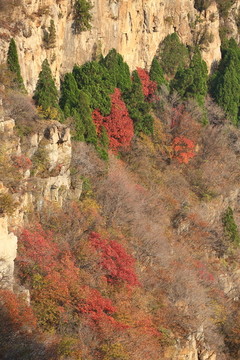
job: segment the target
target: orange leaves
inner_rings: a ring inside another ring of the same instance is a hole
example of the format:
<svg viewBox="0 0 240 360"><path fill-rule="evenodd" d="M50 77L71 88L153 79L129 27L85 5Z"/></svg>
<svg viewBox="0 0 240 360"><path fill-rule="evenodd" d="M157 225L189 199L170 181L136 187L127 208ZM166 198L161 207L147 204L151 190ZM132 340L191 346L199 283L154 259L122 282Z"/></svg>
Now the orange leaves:
<svg viewBox="0 0 240 360"><path fill-rule="evenodd" d="M174 157L178 160L179 163L189 164L187 163L196 155L195 150L195 146L193 141L183 136L178 136L180 137L175 137L172 144L174 153Z"/></svg>

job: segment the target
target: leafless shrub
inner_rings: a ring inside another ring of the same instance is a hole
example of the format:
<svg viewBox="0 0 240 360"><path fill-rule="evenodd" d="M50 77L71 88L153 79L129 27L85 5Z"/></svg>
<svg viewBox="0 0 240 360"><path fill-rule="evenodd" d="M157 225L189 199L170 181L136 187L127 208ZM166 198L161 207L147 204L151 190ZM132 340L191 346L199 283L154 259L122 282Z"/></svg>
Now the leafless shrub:
<svg viewBox="0 0 240 360"><path fill-rule="evenodd" d="M226 115L222 108L218 105L213 100L209 95L206 99L205 105L207 112L209 123L214 126L218 125L222 125L227 122L226 117Z"/></svg>
<svg viewBox="0 0 240 360"><path fill-rule="evenodd" d="M7 112L8 116L12 118L16 121L16 123L24 121L27 123L34 121L37 117L37 114L36 109L32 102L31 98L23 94L16 92L9 92L5 100L5 105Z"/></svg>
<svg viewBox="0 0 240 360"><path fill-rule="evenodd" d="M6 89L13 88L14 88L14 84L16 79L14 73L10 71L7 65L8 64L0 64L0 83L2 87L3 85Z"/></svg>
<svg viewBox="0 0 240 360"><path fill-rule="evenodd" d="M185 105L185 108L187 112L191 115L195 122L202 123L204 118L204 112L203 108L199 106L197 102L194 98L189 98L191 99L188 99Z"/></svg>

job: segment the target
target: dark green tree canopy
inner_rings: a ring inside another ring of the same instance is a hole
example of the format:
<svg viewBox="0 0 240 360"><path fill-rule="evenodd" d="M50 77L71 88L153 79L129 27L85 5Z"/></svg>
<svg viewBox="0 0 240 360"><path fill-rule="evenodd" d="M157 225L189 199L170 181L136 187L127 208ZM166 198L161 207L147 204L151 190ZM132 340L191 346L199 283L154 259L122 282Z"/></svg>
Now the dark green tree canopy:
<svg viewBox="0 0 240 360"><path fill-rule="evenodd" d="M172 34L167 36L160 45L159 50L160 61L160 65L162 66L164 73L171 77L174 76L176 72L179 67L186 67L189 62L189 52L185 45L181 43L177 34L178 33L174 33Z"/></svg>
<svg viewBox="0 0 240 360"><path fill-rule="evenodd" d="M90 106L90 99L89 97L84 91L80 90L79 94L78 109L80 116L80 118L83 124L84 128L84 138L86 142L92 143L96 145L97 143L97 137L96 128L92 118L92 110Z"/></svg>
<svg viewBox="0 0 240 360"><path fill-rule="evenodd" d="M56 117L61 117L62 113L59 106L58 101L59 100L58 93L55 83L53 79L51 70L47 59L45 59L42 64L42 69L39 76L34 94L33 98L38 106L41 107L42 111L46 113L44 116L47 118ZM53 115L55 111L55 115Z"/></svg>
<svg viewBox="0 0 240 360"><path fill-rule="evenodd" d="M111 93L115 90L111 80L110 76L106 68L97 62L92 60L92 62L88 62L81 66L80 67L75 65L73 69L73 74L77 83L79 89L83 90L90 98L90 105L92 109L99 109L103 115L108 115L111 110L111 101L109 95Z"/></svg>
<svg viewBox="0 0 240 360"><path fill-rule="evenodd" d="M90 98L83 90L79 90L75 79L72 73L65 74L64 80L61 85L61 92L60 105L64 113L65 117L72 117L74 121L75 131L74 139L80 141L85 141L96 145L97 141L97 137L95 125L92 119L92 110L90 106Z"/></svg>
<svg viewBox="0 0 240 360"><path fill-rule="evenodd" d="M79 96L80 90L79 90L75 79L72 73L67 73L64 78L64 80L61 84L61 97L59 102L60 106L64 112L65 117L71 116L71 109L79 107L78 106ZM69 112L70 109L70 114Z"/></svg>
<svg viewBox="0 0 240 360"><path fill-rule="evenodd" d="M48 27L48 32L46 29L44 32L44 44L47 49L54 48L56 44L56 31L54 22L51 18L49 29Z"/></svg>
<svg viewBox="0 0 240 360"><path fill-rule="evenodd" d="M12 38L10 42L7 57L7 63L10 70L13 73L14 77L14 84L18 89L23 91L26 92L25 85L24 87L23 79L21 75L21 72L18 57L16 44L13 38Z"/></svg>
<svg viewBox="0 0 240 360"><path fill-rule="evenodd" d="M213 97L218 104L224 109L234 124L237 125L239 121L240 94L240 51L235 41L233 39L228 42L228 47L225 47L222 52L222 59L219 64L218 70L213 75L210 80L209 84L210 92Z"/></svg>
<svg viewBox="0 0 240 360"><path fill-rule="evenodd" d="M150 114L151 105L144 100L144 94L143 94L141 81L137 71L135 69L132 74L132 86L130 90L124 93L124 99L128 109L130 116L134 122L134 130L137 135L143 132L148 135L151 135L153 132L153 118Z"/></svg>
<svg viewBox="0 0 240 360"><path fill-rule="evenodd" d="M124 61L122 56L114 49L111 49L107 55L101 62L106 69L108 70L112 84L115 87L120 88L123 93L125 91L131 88L131 81L130 72L128 64Z"/></svg>
<svg viewBox="0 0 240 360"><path fill-rule="evenodd" d="M164 77L163 70L157 58L155 56L152 61L152 62L149 75L151 80L156 82L158 86L158 90L163 84L167 85L167 82Z"/></svg>
<svg viewBox="0 0 240 360"><path fill-rule="evenodd" d="M228 207L224 214L223 215L222 219L224 230L225 235L229 241L230 241L234 244L239 246L240 244L240 235L234 217L233 211L231 207Z"/></svg>
<svg viewBox="0 0 240 360"><path fill-rule="evenodd" d="M207 93L207 87L208 73L207 66L205 62L202 58L201 54L198 48L196 48L192 57L189 68L180 68L177 72L174 79L171 82L171 89L176 91L180 94L183 99L191 98L195 98L200 105L204 106L204 99Z"/></svg>

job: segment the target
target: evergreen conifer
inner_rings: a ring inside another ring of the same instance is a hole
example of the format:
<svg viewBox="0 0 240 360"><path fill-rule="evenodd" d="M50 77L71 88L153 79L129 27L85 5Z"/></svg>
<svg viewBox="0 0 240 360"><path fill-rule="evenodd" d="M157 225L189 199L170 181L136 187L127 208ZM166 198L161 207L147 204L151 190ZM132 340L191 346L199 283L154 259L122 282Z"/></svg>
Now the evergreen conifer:
<svg viewBox="0 0 240 360"><path fill-rule="evenodd" d="M149 74L151 80L156 82L159 90L163 84L166 85L167 85L167 82L164 77L163 70L159 62L155 56L152 61L152 62Z"/></svg>
<svg viewBox="0 0 240 360"><path fill-rule="evenodd" d="M112 84L114 88L118 88L123 92L131 88L131 80L129 67L126 62L124 62L123 58L115 49L111 49L107 55L101 62L106 68L108 70Z"/></svg>
<svg viewBox="0 0 240 360"><path fill-rule="evenodd" d="M80 141L85 141L96 145L97 141L97 136L95 126L92 119L92 111L90 107L90 99L88 95L83 91L79 90L75 79L72 73L65 74L64 80L61 85L61 92L60 105L64 113L65 117L70 117L70 116L74 119L75 133L74 139Z"/></svg>
<svg viewBox="0 0 240 360"><path fill-rule="evenodd" d="M208 75L207 66L205 62L202 58L199 49L197 48L194 53L189 68L179 68L174 78L171 82L171 89L177 91L183 99L191 98L195 98L199 105L203 106L205 97L207 93L207 83Z"/></svg>
<svg viewBox="0 0 240 360"><path fill-rule="evenodd" d="M90 105L90 99L89 97L84 91L80 90L79 93L78 109L80 116L80 118L84 127L84 138L86 142L90 143L97 144L97 137L96 128L92 118L92 111Z"/></svg>
<svg viewBox="0 0 240 360"><path fill-rule="evenodd" d="M45 118L49 118L60 119L62 118L62 113L58 103L58 92L55 83L53 79L51 70L47 59L45 59L42 64L42 67L37 83L33 98L36 102L37 106L39 106Z"/></svg>
<svg viewBox="0 0 240 360"><path fill-rule="evenodd" d="M177 34L178 33L174 33L169 35L163 40L163 41L160 46L160 63L163 69L164 73L171 77L175 75L176 72L179 67L186 67L189 61L189 54L188 50L185 45L181 43Z"/></svg>
<svg viewBox="0 0 240 360"><path fill-rule="evenodd" d="M226 211L223 216L222 220L224 229L225 236L234 244L239 246L240 244L240 236L235 220L233 215L233 211L231 207L228 207Z"/></svg>
<svg viewBox="0 0 240 360"><path fill-rule="evenodd" d="M219 67L215 74L211 77L210 82L210 92L213 97L218 104L225 110L234 124L237 125L239 120L240 94L240 50L237 45L233 39L228 42L228 46L222 50L222 59L219 64Z"/></svg>
<svg viewBox="0 0 240 360"><path fill-rule="evenodd" d="M153 119L149 112L151 108L150 104L144 101L144 94L143 94L141 81L137 71L135 69L132 74L132 85L131 90L124 93L124 99L128 109L130 117L134 122L134 130L136 134L140 134L140 132L144 132L145 134L150 135L153 133Z"/></svg>
<svg viewBox="0 0 240 360"><path fill-rule="evenodd" d="M61 84L61 97L59 102L60 106L63 111L65 116L69 116L69 110L71 114L71 109L79 107L78 106L79 96L80 90L79 90L75 79L72 73L67 73L64 78L64 80Z"/></svg>
<svg viewBox="0 0 240 360"><path fill-rule="evenodd" d="M90 30L91 28L91 24L92 16L90 12L90 11L93 7L89 1L87 0L75 0L74 9L74 20L73 27L76 34L78 34L83 31Z"/></svg>
<svg viewBox="0 0 240 360"><path fill-rule="evenodd" d="M86 63L80 67L75 65L73 69L73 74L76 81L79 89L84 91L90 98L90 105L92 110L99 109L103 115L108 115L111 110L111 101L109 95L111 93L115 90L111 80L107 69L96 61L92 61Z"/></svg>
<svg viewBox="0 0 240 360"><path fill-rule="evenodd" d="M13 73L14 77L14 86L16 86L16 88L24 92L26 92L26 91L21 73L18 57L16 44L13 38L12 38L10 42L7 57L7 63L10 71Z"/></svg>
<svg viewBox="0 0 240 360"><path fill-rule="evenodd" d="M56 43L56 32L55 25L53 20L50 21L50 25L47 32L45 29L44 39L45 45L45 46L47 49L54 48Z"/></svg>

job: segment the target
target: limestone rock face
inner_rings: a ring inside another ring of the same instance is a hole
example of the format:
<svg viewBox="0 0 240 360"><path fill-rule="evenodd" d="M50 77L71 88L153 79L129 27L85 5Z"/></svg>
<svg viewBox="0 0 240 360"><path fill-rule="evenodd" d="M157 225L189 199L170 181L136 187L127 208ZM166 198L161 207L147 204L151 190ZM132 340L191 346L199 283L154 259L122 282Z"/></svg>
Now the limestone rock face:
<svg viewBox="0 0 240 360"><path fill-rule="evenodd" d="M2 19L0 31L0 62L5 62L10 38L15 38L19 51L19 58L23 77L27 88L30 92L34 90L43 59L48 58L52 70L58 84L61 75L72 70L73 64L81 64L92 59L101 53L105 56L111 48L116 48L124 57L131 69L138 67L149 68L153 57L156 53L160 43L167 35L176 31L179 35L181 41L187 44L192 44L198 41L197 33L202 34L207 33L210 40L203 45L203 56L210 70L211 64L220 59L219 18L216 4L214 2L205 13L199 14L195 8L193 0L137 0L133 1L123 0L94 0L92 14L92 29L78 34L74 34L73 27L73 0L23 0L23 7L15 7L14 13L0 13ZM53 48L48 48L44 40L44 36L49 30L50 20L53 20L56 28L56 40Z"/></svg>
<svg viewBox="0 0 240 360"><path fill-rule="evenodd" d="M190 335L186 341L185 343L177 344L174 346L167 349L164 355L164 359L169 360L217 360L216 353L212 351L205 346L203 330L201 329L198 331L200 332L195 335Z"/></svg>
<svg viewBox="0 0 240 360"><path fill-rule="evenodd" d="M0 119L0 135L4 141L2 141L1 154L6 156L6 162L13 157L23 155L29 157L32 161L32 170L20 170L19 173L14 173L18 182L18 189L13 193L7 187L9 186L5 178L5 183L0 182L0 195L9 195L14 203L14 208L9 211L3 206L0 212L0 280L4 287L12 290L14 287L14 263L17 253L17 237L9 230L24 227L25 215L30 211L39 211L50 202L55 204L61 207L65 198L79 198L81 191L71 190L71 186L70 167L72 152L70 129L66 126L55 121L42 121L38 131L30 136L27 140L27 144L22 144L19 137L14 133L15 120L3 116ZM15 289L17 292L26 290ZM5 166L3 161L0 166Z"/></svg>
<svg viewBox="0 0 240 360"><path fill-rule="evenodd" d="M1 283L5 288L12 289L13 287L14 260L16 258L17 250L17 237L12 233L8 231L8 217L0 217L0 279Z"/></svg>

